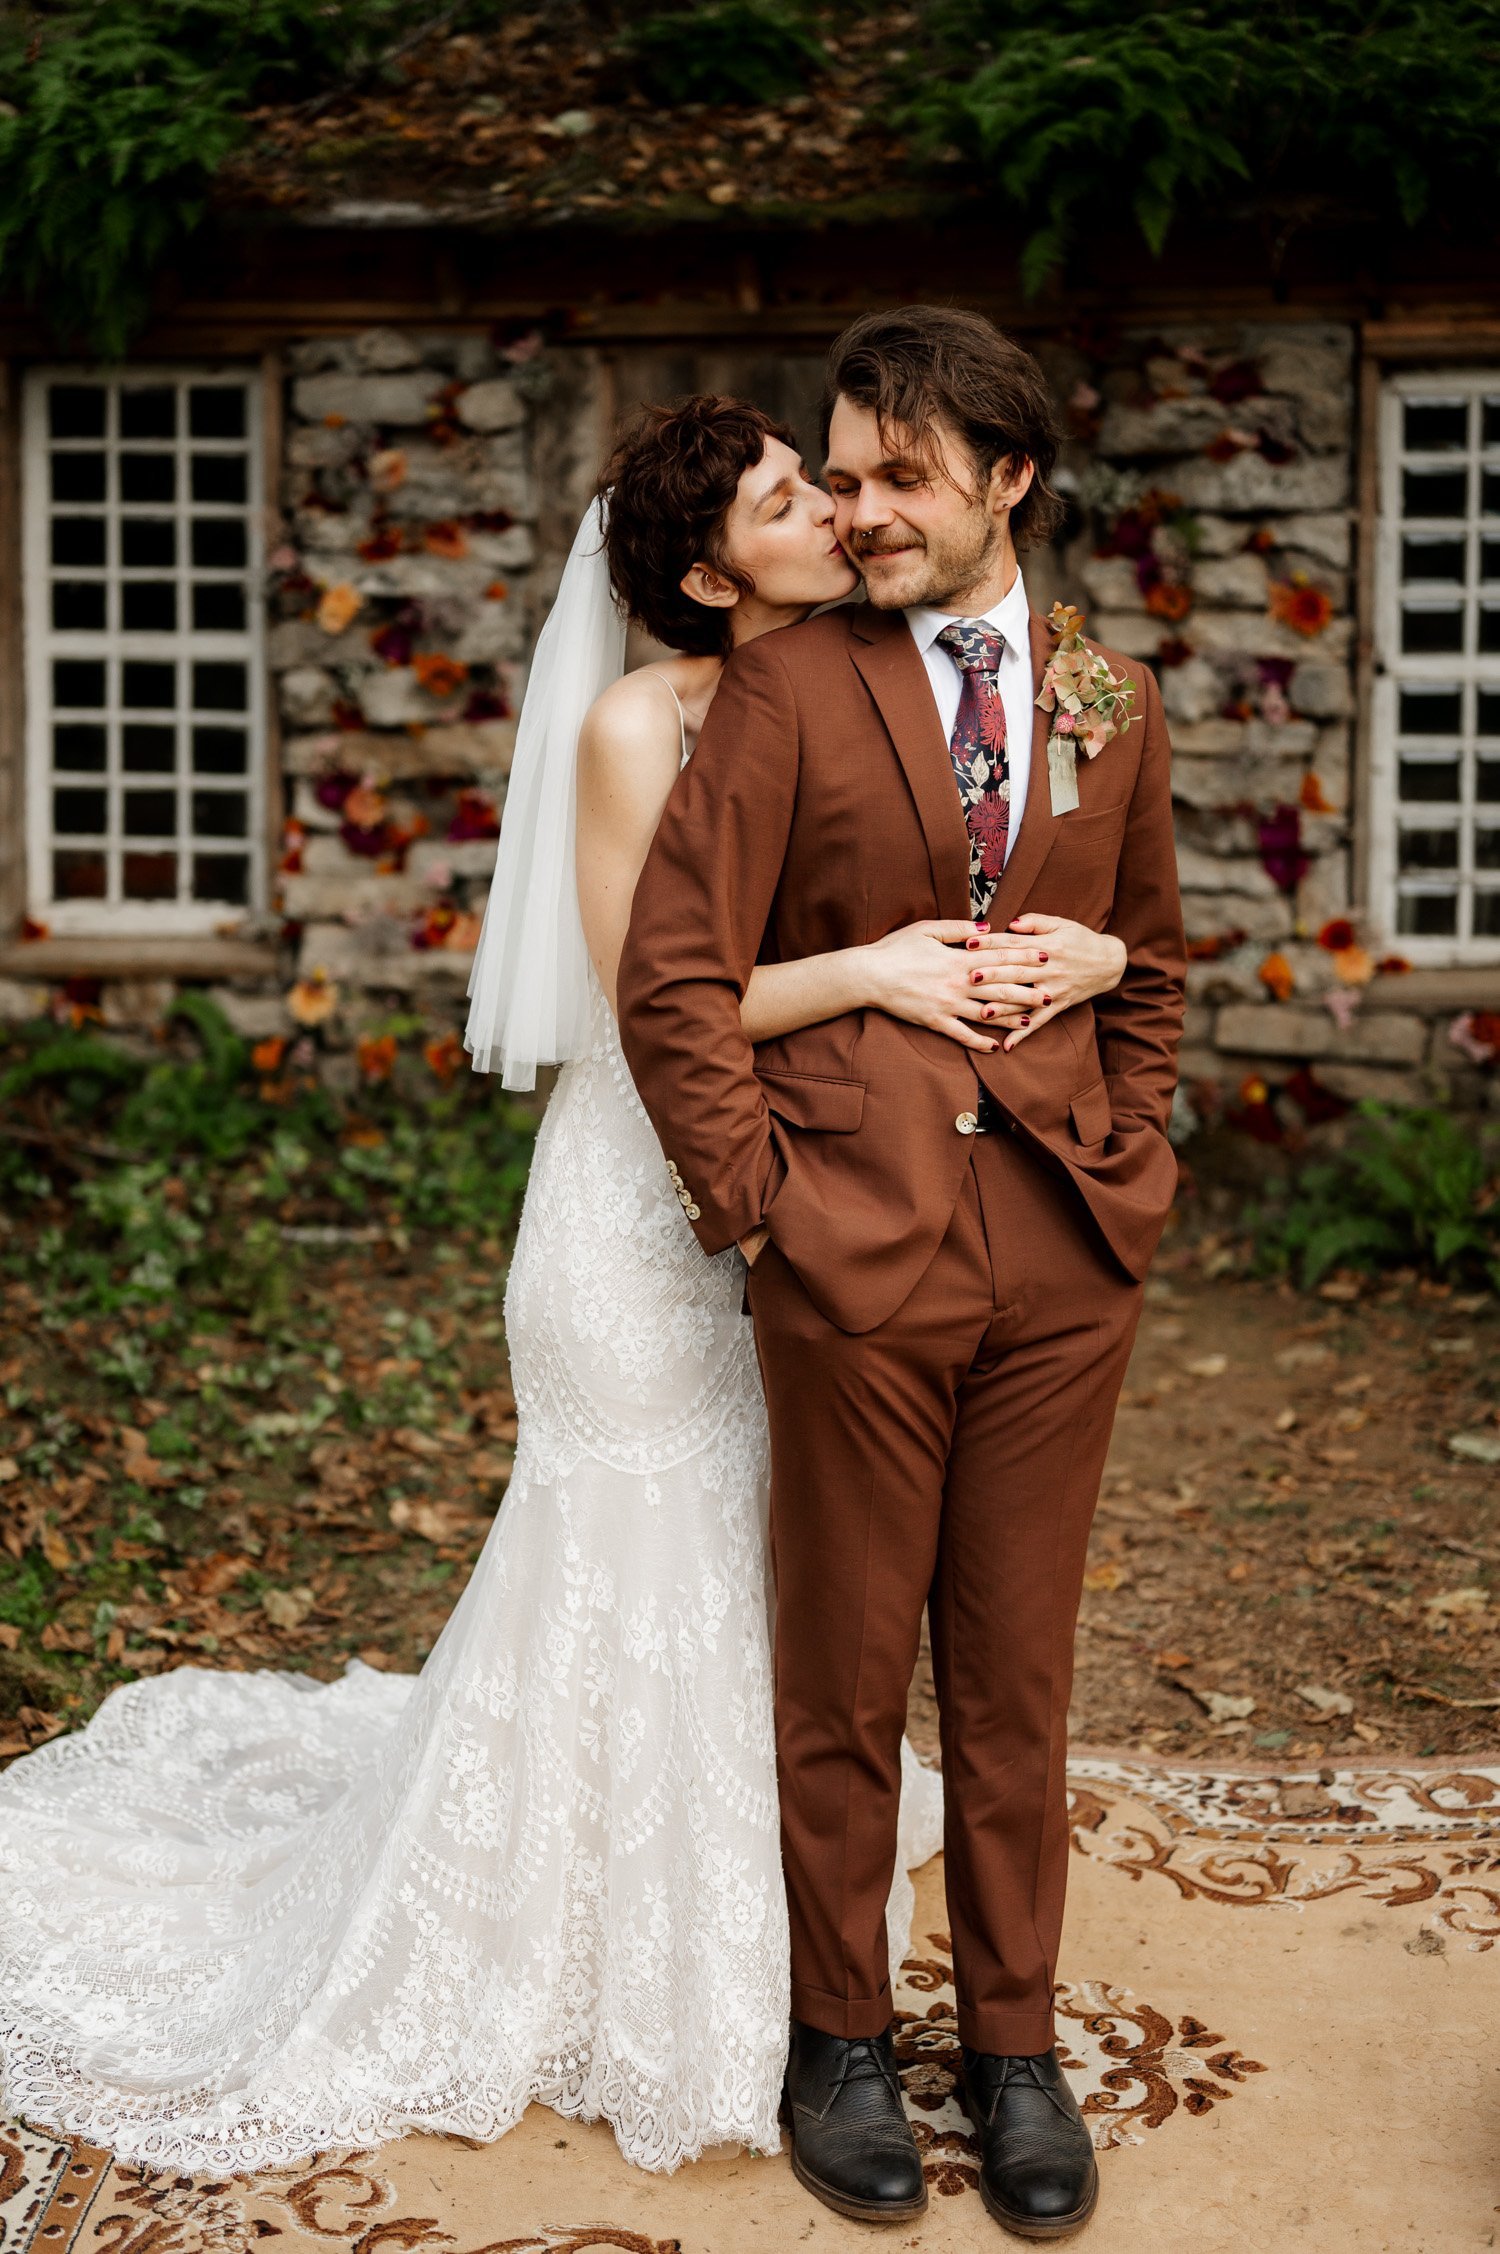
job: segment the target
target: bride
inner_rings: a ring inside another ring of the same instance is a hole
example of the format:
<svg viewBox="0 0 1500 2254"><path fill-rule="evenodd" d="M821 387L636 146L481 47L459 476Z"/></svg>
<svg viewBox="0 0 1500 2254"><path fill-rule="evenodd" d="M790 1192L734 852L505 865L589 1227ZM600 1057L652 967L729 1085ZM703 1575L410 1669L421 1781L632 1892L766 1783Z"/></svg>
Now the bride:
<svg viewBox="0 0 1500 2254"><path fill-rule="evenodd" d="M616 453L538 645L470 1001L474 1065L530 1087L539 1063L564 1063L539 1136L506 1301L520 1431L511 1488L462 1597L418 1677L391 1677L352 1661L339 1680L187 1668L116 1688L87 1727L14 1763L0 1784L0 2108L156 2167L220 2178L423 2129L494 2139L537 2099L570 2116L608 2119L627 2159L666 2170L722 2141L774 2150L788 2011L787 1931L778 1855L765 1561L766 1433L737 1251L704 1257L622 1062L610 1006L635 876L733 645L849 594L856 577L832 539L832 501L808 481L785 433L743 403L706 397L646 414ZM964 924L922 924L847 953L757 968L742 1004L754 1040L859 1007L890 1010L973 1044L1024 1038L1030 1023L1116 983L1124 949L1078 925L1033 917L1004 937ZM939 1845L941 1786L906 1750L901 1862L915 1866ZM623 610L682 654L625 675ZM891 1955L904 1955L913 1897L903 1868L892 1892Z"/></svg>

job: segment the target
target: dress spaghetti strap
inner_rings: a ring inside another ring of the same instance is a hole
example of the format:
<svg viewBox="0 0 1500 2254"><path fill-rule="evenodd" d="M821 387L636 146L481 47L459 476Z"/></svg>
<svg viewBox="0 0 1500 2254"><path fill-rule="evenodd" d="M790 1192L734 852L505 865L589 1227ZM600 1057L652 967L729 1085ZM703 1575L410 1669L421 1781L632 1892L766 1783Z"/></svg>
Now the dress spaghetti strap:
<svg viewBox="0 0 1500 2254"><path fill-rule="evenodd" d="M676 708L679 720L680 742L680 764L685 766L690 755L687 738L685 711L680 698L670 682L663 674L651 672L646 676L658 682L667 690Z"/></svg>

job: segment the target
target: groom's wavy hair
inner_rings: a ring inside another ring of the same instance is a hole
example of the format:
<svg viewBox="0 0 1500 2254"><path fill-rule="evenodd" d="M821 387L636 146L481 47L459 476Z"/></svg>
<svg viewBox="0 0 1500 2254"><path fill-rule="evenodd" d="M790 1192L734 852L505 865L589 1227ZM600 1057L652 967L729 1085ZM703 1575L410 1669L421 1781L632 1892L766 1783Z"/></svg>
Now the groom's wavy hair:
<svg viewBox="0 0 1500 2254"><path fill-rule="evenodd" d="M1035 359L981 315L957 308L922 304L862 315L841 334L829 351L821 409L821 435L825 453L833 411L840 396L875 414L883 443L893 426L902 429L921 457L931 455L935 421L957 432L972 458L982 487L999 460L1031 461L1032 485L1010 513L1011 534L1018 548L1046 544L1062 521L1065 506L1051 483L1062 434L1043 372Z"/></svg>
<svg viewBox="0 0 1500 2254"><path fill-rule="evenodd" d="M760 462L770 436L795 446L790 430L747 402L724 395L701 394L670 404L641 407L616 443L599 485L606 504L605 548L616 597L626 614L666 647L692 655L722 655L731 648L730 612L695 602L680 584L695 563L706 563L744 595L753 592L754 582L728 555L725 524L743 473Z"/></svg>

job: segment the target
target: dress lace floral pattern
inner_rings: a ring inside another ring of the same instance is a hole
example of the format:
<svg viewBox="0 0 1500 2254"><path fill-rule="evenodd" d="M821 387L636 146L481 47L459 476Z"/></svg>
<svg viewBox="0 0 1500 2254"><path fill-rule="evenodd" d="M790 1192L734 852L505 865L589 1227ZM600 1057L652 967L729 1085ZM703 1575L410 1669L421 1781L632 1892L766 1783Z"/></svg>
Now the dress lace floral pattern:
<svg viewBox="0 0 1500 2254"><path fill-rule="evenodd" d="M506 1302L520 1429L513 1483L462 1598L418 1678L387 1677L354 1662L338 1682L188 1668L119 1688L80 1734L48 1743L0 1777L0 2106L153 2166L213 2177L285 2165L337 2146L371 2146L414 2128L493 2139L537 2099L570 2116L608 2119L628 2159L666 2170L722 2141L773 2149L788 2003L786 1914L779 1867L765 1569L766 1428L736 1253L705 1260L680 1210L599 996L591 1052L562 1073L539 1139ZM902 1860L923 1861L939 1844L939 1780L910 1762ZM912 1894L902 1868L892 1897L892 1955L904 1955Z"/></svg>

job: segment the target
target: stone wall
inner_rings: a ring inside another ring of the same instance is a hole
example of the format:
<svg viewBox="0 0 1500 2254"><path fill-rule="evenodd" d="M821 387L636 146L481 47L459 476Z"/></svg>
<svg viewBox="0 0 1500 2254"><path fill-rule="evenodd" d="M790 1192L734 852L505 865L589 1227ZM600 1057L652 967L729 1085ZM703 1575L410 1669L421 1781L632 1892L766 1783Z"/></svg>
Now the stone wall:
<svg viewBox="0 0 1500 2254"><path fill-rule="evenodd" d="M1181 1122L1249 1106L1296 1124L1363 1096L1495 1101L1500 972L1409 972L1351 912L1353 334L1336 325L1247 324L1044 344L1042 354L1071 429L1062 475L1076 503L1072 537L1029 569L1037 600L1060 593L1086 607L1092 634L1156 666L1172 728L1182 887L1192 959ZM359 1038L394 1015L435 1037L463 1025L467 979L489 879L528 655L607 442L610 405L660 371L626 362L608 379L595 351L543 345L534 333L495 338L373 330L351 339L310 339L287 352L279 531L270 557L268 655L275 686L286 822L277 892L264 934L280 939L280 975L221 979L212 989L243 1033L262 1040L317 1021L322 1056L352 1060ZM124 977L83 982L106 1024L147 1027L171 998L170 982ZM0 1016L77 1004L77 994L0 980ZM717 374L757 388L751 366Z"/></svg>

